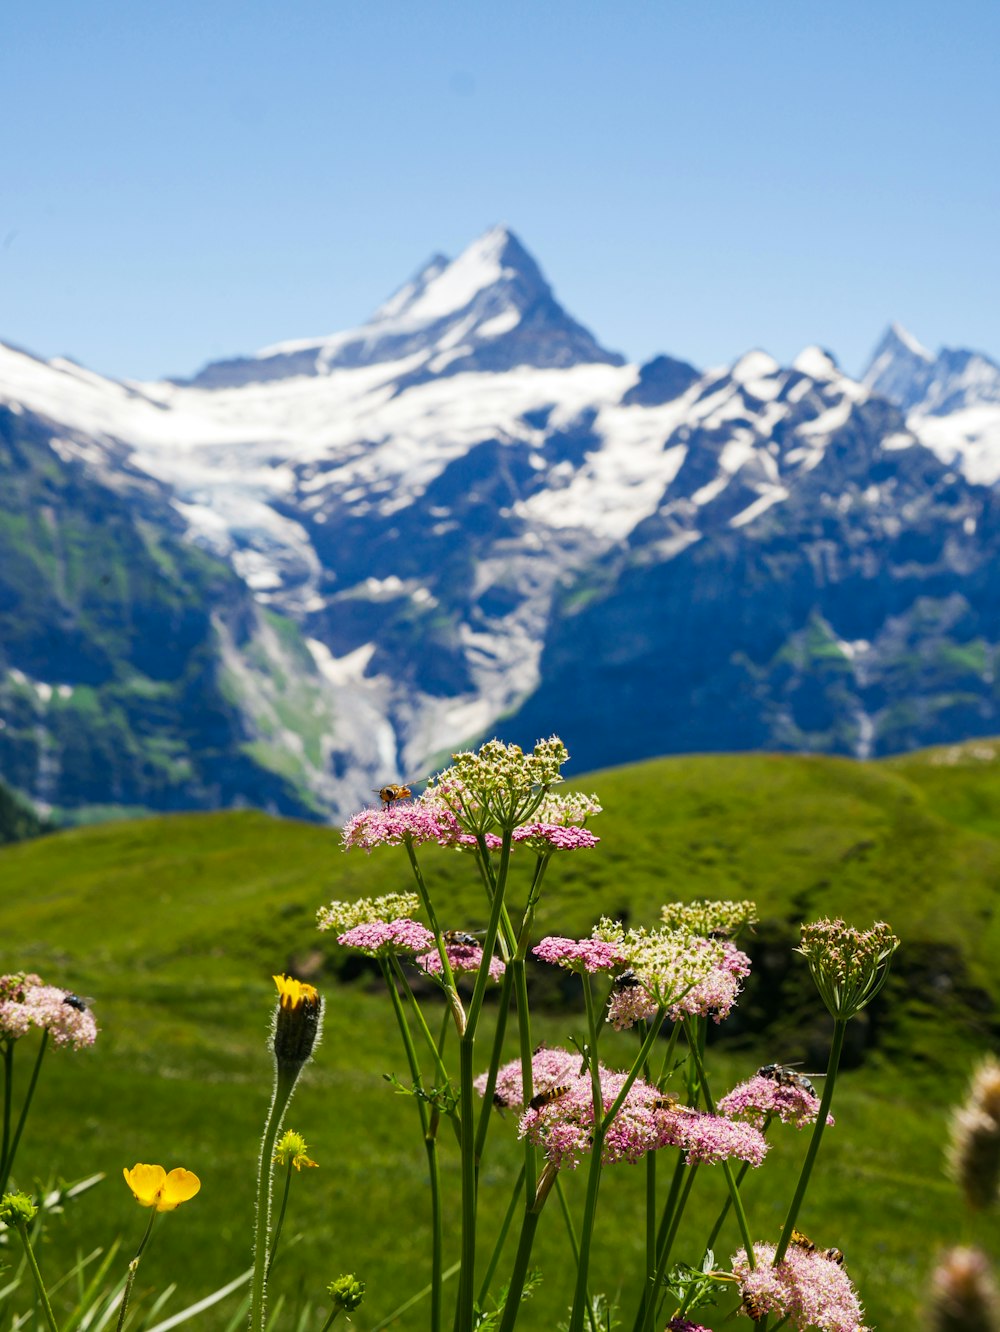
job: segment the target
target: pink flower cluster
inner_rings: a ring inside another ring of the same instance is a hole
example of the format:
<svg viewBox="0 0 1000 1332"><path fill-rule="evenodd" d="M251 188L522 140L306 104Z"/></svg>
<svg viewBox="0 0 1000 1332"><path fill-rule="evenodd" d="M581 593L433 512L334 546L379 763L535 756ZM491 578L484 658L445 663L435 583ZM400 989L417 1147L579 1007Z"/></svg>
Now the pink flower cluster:
<svg viewBox="0 0 1000 1332"><path fill-rule="evenodd" d="M354 948L369 956L377 956L400 952L418 952L427 948L434 943L434 936L425 926L408 918L401 918L396 920L367 922L357 925L338 936L338 943L344 946Z"/></svg>
<svg viewBox="0 0 1000 1332"><path fill-rule="evenodd" d="M711 1330L700 1324L696 1324L685 1318L678 1316L674 1316L666 1326L665 1332L711 1332Z"/></svg>
<svg viewBox="0 0 1000 1332"><path fill-rule="evenodd" d="M94 1044L98 1030L93 1014L82 1000L62 989L44 984L39 976L32 974L0 976L0 1038L18 1039L34 1027L48 1031L54 1044L79 1049Z"/></svg>
<svg viewBox="0 0 1000 1332"><path fill-rule="evenodd" d="M439 811L413 801L399 801L386 808L366 808L351 817L342 828L342 849L360 848L369 853L377 846L403 844L408 838L415 845L441 840L446 831L442 824Z"/></svg>
<svg viewBox="0 0 1000 1332"><path fill-rule="evenodd" d="M605 1165L621 1161L635 1162L651 1150L671 1146L681 1148L688 1162L713 1162L735 1157L759 1166L768 1150L763 1136L751 1126L671 1105L655 1087L636 1079L607 1130L601 1157ZM574 1168L592 1151L594 1126L593 1088L589 1071L581 1071L580 1055L564 1050L539 1048L532 1060L532 1096L519 1123L519 1136L526 1136L543 1150L556 1167ZM494 1096L498 1106L524 1106L521 1064L516 1059L498 1070ZM628 1075L601 1066L599 1072L603 1107L605 1115L624 1087ZM481 1095L485 1094L487 1079L484 1075L475 1084Z"/></svg>
<svg viewBox="0 0 1000 1332"><path fill-rule="evenodd" d="M400 845L409 840L415 847L433 841L444 847L475 850L478 846L477 838L463 827L442 796L451 788L434 788L416 800L395 802L387 807L369 807L352 816L342 828L342 845L344 849L362 849L369 853L377 846ZM534 822L516 827L511 838L514 843L526 845L540 854L548 854L556 850L590 849L600 840L583 827L565 826L554 823ZM484 837L488 851L499 851L502 846L502 837L489 831Z"/></svg>
<svg viewBox="0 0 1000 1332"><path fill-rule="evenodd" d="M594 849L600 839L583 827L538 822L521 825L514 830L512 840L516 843L525 843L540 854L547 854L556 849L563 850Z"/></svg>
<svg viewBox="0 0 1000 1332"><path fill-rule="evenodd" d="M757 1266L750 1268L745 1250L740 1250L732 1259L733 1271L740 1282L745 1307L760 1315L773 1311L790 1320L798 1329L816 1328L823 1332L867 1332L863 1324L863 1311L859 1298L842 1266L818 1250L810 1250L791 1244L782 1262L774 1266L775 1245L757 1242L753 1247Z"/></svg>
<svg viewBox="0 0 1000 1332"><path fill-rule="evenodd" d="M774 1115L800 1129L816 1121L820 1105L818 1098L793 1080L785 1083L772 1078L756 1075L750 1079L737 1085L718 1102L717 1108L720 1114L732 1119L743 1119L759 1128ZM832 1126L835 1122L832 1115L827 1115L827 1124Z"/></svg>
<svg viewBox="0 0 1000 1332"><path fill-rule="evenodd" d="M453 973L458 974L479 971L484 955L482 947L477 944L461 944L445 943L445 951ZM439 976L443 973L440 955L435 948L415 958L416 963L430 975ZM505 971L505 966L502 959L491 955L488 969L490 979L497 982L501 980Z"/></svg>
<svg viewBox="0 0 1000 1332"><path fill-rule="evenodd" d="M576 971L586 971L592 973L614 971L623 966L626 960L625 954L615 945L601 940L591 938L578 941L558 936L548 936L531 950L542 961Z"/></svg>

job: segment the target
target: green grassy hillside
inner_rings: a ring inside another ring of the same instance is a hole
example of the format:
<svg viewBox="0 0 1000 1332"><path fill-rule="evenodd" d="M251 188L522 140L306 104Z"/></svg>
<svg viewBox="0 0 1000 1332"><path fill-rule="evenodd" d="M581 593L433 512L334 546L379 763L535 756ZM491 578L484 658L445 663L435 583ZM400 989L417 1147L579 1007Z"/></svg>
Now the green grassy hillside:
<svg viewBox="0 0 1000 1332"><path fill-rule="evenodd" d="M322 1167L295 1180L291 1228L303 1238L279 1259L287 1292L318 1291L341 1270L355 1269L369 1281L369 1301L354 1318L362 1332L420 1283L428 1206L414 1106L393 1094L380 1075L404 1071L387 1004L374 977L350 974L313 921L319 903L409 886L403 851L343 855L336 831L241 813L181 816L75 830L0 849L0 971L29 968L94 1000L102 1034L93 1052L50 1055L19 1167L20 1179L106 1170L110 1178L72 1211L43 1261L121 1231L137 1242L143 1220L120 1180L121 1166L143 1160L186 1165L204 1178L201 1197L164 1221L142 1271L149 1284L178 1278L192 1300L247 1267L255 1149L271 1086L264 1037L272 999L271 971L311 965L328 1001L325 1040L289 1114ZM856 1034L835 1108L839 1125L824 1138L820 1175L802 1218L804 1229L843 1248L877 1326L896 1330L912 1326L926 1268L937 1245L962 1236L962 1209L940 1169L948 1102L960 1094L975 1052L997 1043L997 885L1000 881L1000 747L981 742L867 766L834 759L748 755L678 758L598 774L582 782L604 800L597 851L553 863L538 920L539 933L584 931L603 912L651 922L663 901L707 895L756 898L763 920L753 945L756 972L713 1062L719 1090L768 1059L821 1058L825 1018L792 948L798 920L832 914L863 924L886 918L903 941L889 988ZM596 1287L613 1291L640 1258L640 1171L618 1166L607 1178ZM424 857L446 927L473 928L485 922L483 902L468 860L442 852ZM752 1224L761 1237L774 1237L805 1142L788 1129L749 1195ZM556 1275L567 1259L556 1209L543 1219L538 1262L553 1275L537 1294L531 1327L553 1326L565 1303ZM538 1039L561 1040L583 1030L577 1005L563 1006L550 972L537 980ZM483 1187L490 1202L516 1165L515 1121L496 1123ZM724 1182L708 1168L698 1216L707 1221L721 1200ZM458 1156L445 1156L454 1182ZM422 1327L420 1313L400 1325Z"/></svg>

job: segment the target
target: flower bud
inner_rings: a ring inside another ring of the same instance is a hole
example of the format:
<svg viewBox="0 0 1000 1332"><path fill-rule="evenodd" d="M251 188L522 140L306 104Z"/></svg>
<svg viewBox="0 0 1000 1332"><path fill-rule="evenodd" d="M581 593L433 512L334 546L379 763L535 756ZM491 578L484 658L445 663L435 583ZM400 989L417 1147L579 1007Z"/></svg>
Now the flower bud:
<svg viewBox="0 0 1000 1332"><path fill-rule="evenodd" d="M333 1299L335 1311L343 1310L347 1312L353 1311L362 1303L365 1292L365 1282L355 1278L353 1274L344 1274L328 1285L327 1290Z"/></svg>
<svg viewBox="0 0 1000 1332"><path fill-rule="evenodd" d="M4 1194L0 1204L0 1222L14 1228L18 1228L29 1224L34 1218L38 1210L28 1195L22 1192Z"/></svg>
<svg viewBox="0 0 1000 1332"><path fill-rule="evenodd" d="M317 990L311 985L283 975L274 978L279 994L279 1004L275 1013L273 1033L273 1049L278 1068L299 1069L310 1057L319 1035L322 1015L322 1002Z"/></svg>
<svg viewBox="0 0 1000 1332"><path fill-rule="evenodd" d="M852 1018L876 996L887 980L892 957L900 942L885 922L877 922L867 931L860 931L839 920L826 919L810 924L802 924L800 953L805 957L823 1001L834 1018L844 1020Z"/></svg>
<svg viewBox="0 0 1000 1332"><path fill-rule="evenodd" d="M951 1127L951 1140L948 1156L949 1172L962 1189L967 1201L972 1208L985 1208L995 1203L1000 1193L1000 1066L995 1059L988 1057L977 1068L965 1103L954 1112Z"/></svg>

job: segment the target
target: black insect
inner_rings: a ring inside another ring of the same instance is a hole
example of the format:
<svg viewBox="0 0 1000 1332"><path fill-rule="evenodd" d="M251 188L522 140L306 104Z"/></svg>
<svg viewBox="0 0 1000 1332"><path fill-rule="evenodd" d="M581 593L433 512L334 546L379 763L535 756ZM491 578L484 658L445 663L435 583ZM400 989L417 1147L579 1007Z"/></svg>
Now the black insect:
<svg viewBox="0 0 1000 1332"><path fill-rule="evenodd" d="M617 991L622 991L637 988L641 983L636 973L632 968L629 968L614 977L612 984L612 988Z"/></svg>
<svg viewBox="0 0 1000 1332"><path fill-rule="evenodd" d="M62 1002L79 1012L86 1012L88 1009L88 1001L73 993L66 993Z"/></svg>
<svg viewBox="0 0 1000 1332"><path fill-rule="evenodd" d="M809 1076L796 1072L791 1066L773 1063L760 1067L757 1071L757 1075L771 1080L781 1086L794 1088L815 1096L816 1090ZM818 1073L811 1076L823 1076Z"/></svg>

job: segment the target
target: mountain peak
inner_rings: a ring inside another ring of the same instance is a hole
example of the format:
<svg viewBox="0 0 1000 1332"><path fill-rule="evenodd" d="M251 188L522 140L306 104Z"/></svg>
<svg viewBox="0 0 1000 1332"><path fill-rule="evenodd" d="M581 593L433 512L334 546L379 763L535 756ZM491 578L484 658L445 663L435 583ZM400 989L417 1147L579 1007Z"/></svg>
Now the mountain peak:
<svg viewBox="0 0 1000 1332"><path fill-rule="evenodd" d="M911 334L899 322L893 322L884 332L872 355L860 382L873 394L887 399L906 411L916 404L923 395L935 357Z"/></svg>
<svg viewBox="0 0 1000 1332"><path fill-rule="evenodd" d="M601 347L590 333L560 306L534 258L508 226L498 224L472 241L454 260L436 253L359 328L320 339L280 343L249 357L209 365L191 382L198 387L217 388L386 363L416 360L397 382L399 389L432 377L469 371L502 372L521 366L561 369L584 363L624 364L624 358Z"/></svg>

